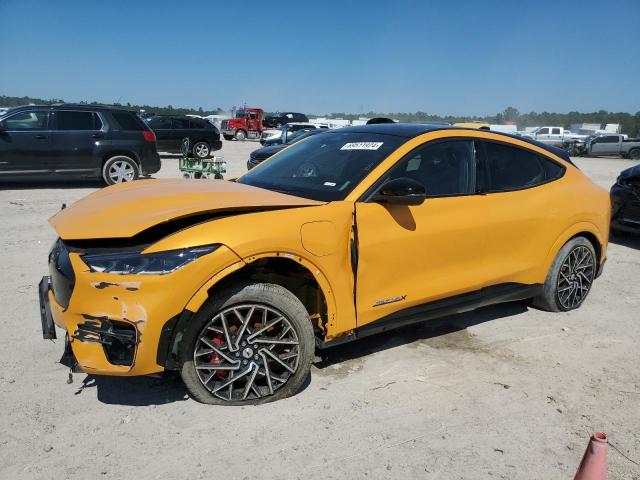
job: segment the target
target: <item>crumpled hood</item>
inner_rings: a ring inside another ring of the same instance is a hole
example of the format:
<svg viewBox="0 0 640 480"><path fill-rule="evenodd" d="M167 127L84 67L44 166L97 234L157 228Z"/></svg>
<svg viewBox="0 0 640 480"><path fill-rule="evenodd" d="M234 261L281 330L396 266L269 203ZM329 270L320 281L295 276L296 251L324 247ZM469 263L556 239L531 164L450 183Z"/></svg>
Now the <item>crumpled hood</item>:
<svg viewBox="0 0 640 480"><path fill-rule="evenodd" d="M49 221L62 239L69 240L78 240L112 238L128 238L156 225L176 219L198 214L231 211L244 211L252 209L293 207L321 205L322 202L279 193L234 182L215 180L156 179L138 181L111 186L98 191L87 196L53 216Z"/></svg>

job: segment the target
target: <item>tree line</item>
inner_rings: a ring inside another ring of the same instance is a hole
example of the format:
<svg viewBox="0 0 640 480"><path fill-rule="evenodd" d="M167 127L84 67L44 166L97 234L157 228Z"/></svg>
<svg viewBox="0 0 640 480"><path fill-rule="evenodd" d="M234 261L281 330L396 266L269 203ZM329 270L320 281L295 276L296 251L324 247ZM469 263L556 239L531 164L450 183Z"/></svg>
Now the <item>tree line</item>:
<svg viewBox="0 0 640 480"><path fill-rule="evenodd" d="M403 122L413 123L478 121L493 124L502 124L506 122L513 122L521 129L525 127L536 126L562 126L567 128L574 124L589 123L602 124L620 124L622 133L632 136L640 136L640 111L634 114L626 112L611 112L604 110L584 113L575 111L565 113L539 112L520 113L516 107L508 107L495 115L483 116L453 116L430 114L424 111L410 112L375 112L371 111L364 114L358 114L342 112L330 113L327 117L354 120L362 116L370 118L383 116L393 118ZM191 114L204 116L225 113L220 107L213 109L175 107L171 105L161 106L126 104L114 103L113 105L127 108L138 111L143 110L148 113L182 115ZM63 99L43 99L28 97L15 97L0 95L0 106L7 107L29 104L35 104L48 105L56 103L64 103ZM94 105L99 103L82 101L80 104ZM309 113L310 118L318 117Z"/></svg>

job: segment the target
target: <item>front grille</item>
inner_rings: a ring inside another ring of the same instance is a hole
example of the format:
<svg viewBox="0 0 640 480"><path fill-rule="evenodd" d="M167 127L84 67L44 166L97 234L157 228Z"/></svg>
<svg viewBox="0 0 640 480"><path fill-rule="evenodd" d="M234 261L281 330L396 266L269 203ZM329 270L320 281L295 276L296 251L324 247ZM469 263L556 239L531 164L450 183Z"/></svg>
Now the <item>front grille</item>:
<svg viewBox="0 0 640 480"><path fill-rule="evenodd" d="M49 254L48 262L51 279L51 285L55 299L64 308L68 307L75 283L75 275L70 260L68 251L62 240L58 239L54 244Z"/></svg>

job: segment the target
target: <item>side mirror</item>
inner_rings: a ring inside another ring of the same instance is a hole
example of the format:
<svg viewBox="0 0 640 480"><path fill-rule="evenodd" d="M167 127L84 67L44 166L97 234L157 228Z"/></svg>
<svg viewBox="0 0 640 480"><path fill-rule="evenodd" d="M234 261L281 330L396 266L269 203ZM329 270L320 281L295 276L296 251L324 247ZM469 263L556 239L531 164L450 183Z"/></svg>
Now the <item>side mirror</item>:
<svg viewBox="0 0 640 480"><path fill-rule="evenodd" d="M378 203L383 203L403 205L419 205L423 203L426 198L426 190L424 185L419 182L407 177L403 177L385 182L380 188L377 193L371 197L371 201Z"/></svg>

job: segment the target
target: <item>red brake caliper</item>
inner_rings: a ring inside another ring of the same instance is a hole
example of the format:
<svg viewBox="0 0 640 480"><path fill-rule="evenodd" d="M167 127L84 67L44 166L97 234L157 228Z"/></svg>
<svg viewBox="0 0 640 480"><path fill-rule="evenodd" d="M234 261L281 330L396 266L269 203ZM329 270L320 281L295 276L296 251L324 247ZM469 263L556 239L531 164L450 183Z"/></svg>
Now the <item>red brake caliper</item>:
<svg viewBox="0 0 640 480"><path fill-rule="evenodd" d="M210 363L216 365L222 363L222 360L218 354L214 352L211 354ZM217 336L213 338L212 337L211 342L217 347L223 344L223 340L222 340L221 336ZM228 371L224 370L217 371L217 376L221 378L226 378L228 375Z"/></svg>

